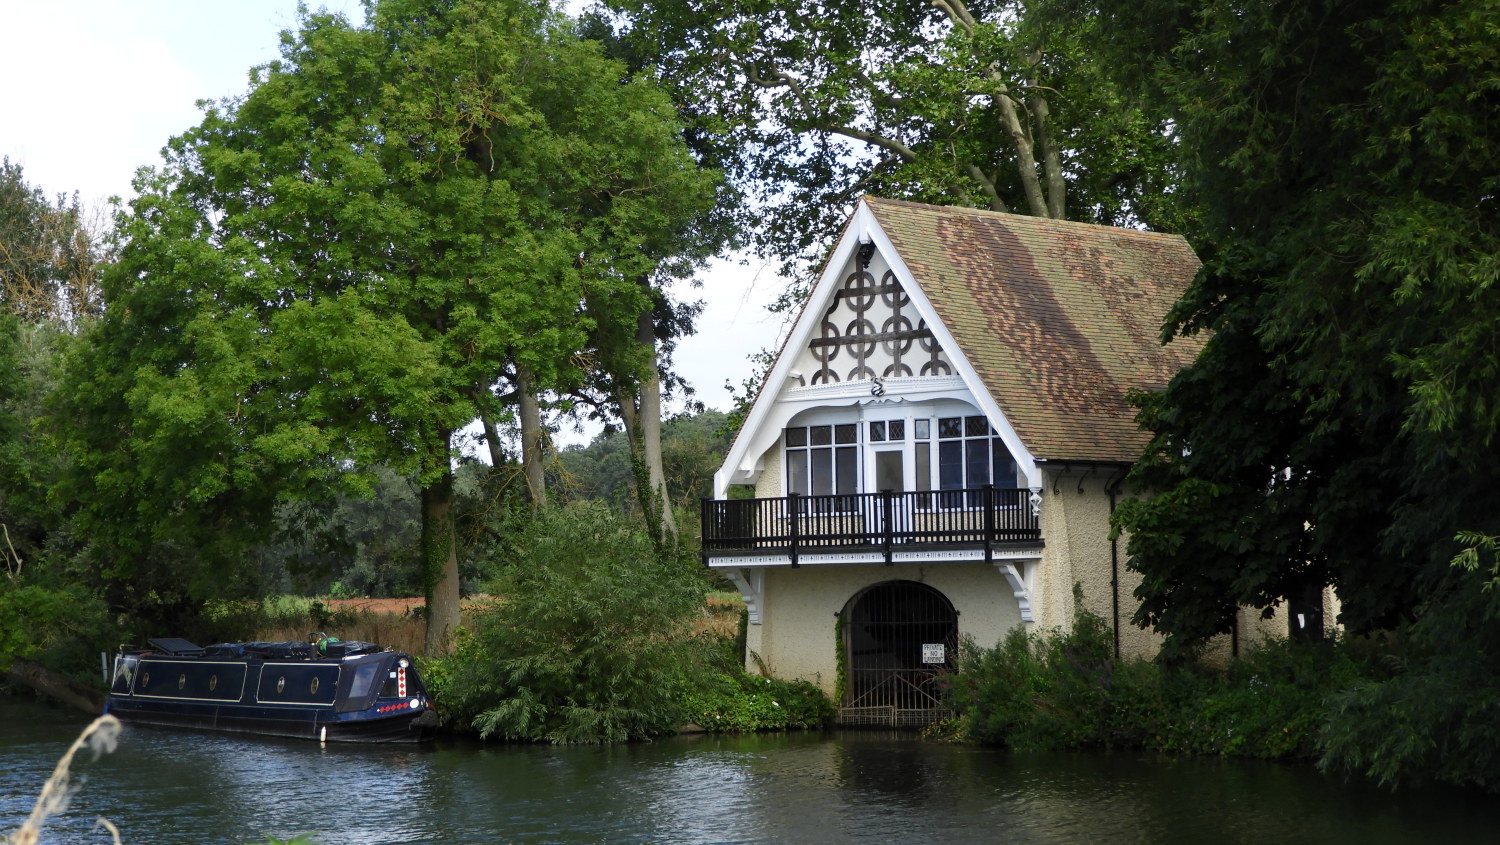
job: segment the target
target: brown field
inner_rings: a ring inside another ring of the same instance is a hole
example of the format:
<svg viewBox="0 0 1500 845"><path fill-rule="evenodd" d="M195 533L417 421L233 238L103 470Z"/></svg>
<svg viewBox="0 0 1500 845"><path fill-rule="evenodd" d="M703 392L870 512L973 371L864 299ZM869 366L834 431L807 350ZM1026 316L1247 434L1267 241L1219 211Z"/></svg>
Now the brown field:
<svg viewBox="0 0 1500 845"><path fill-rule="evenodd" d="M426 601L421 597L410 597L406 598L362 598L344 599L324 598L319 600L334 611L349 611L359 613L390 614L408 614L413 607L423 607Z"/></svg>
<svg viewBox="0 0 1500 845"><path fill-rule="evenodd" d="M342 599L324 598L318 600L336 614L325 633L343 640L356 640L376 643L396 651L421 654L425 643L425 620L420 611L425 605L423 597L385 599L365 598ZM707 597L702 617L693 625L694 633L730 638L737 636L740 612L744 606L738 598L716 593ZM268 641L302 641L309 632L300 629L278 628L257 633L257 639ZM489 596L477 596L462 603L463 624L470 624L474 614L499 599Z"/></svg>

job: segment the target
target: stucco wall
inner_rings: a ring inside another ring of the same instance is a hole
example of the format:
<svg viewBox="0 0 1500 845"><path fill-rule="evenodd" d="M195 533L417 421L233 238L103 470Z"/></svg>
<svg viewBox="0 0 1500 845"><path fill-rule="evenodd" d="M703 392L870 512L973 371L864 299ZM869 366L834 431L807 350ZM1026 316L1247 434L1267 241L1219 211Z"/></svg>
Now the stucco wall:
<svg viewBox="0 0 1500 845"><path fill-rule="evenodd" d="M924 583L945 595L958 613L959 634L983 646L994 646L1008 630L1022 623L1018 604L1005 577L996 568L980 563L943 563L924 565L858 565L779 567L766 570L761 625L748 628L747 649L756 652L770 673L780 679L808 679L832 695L836 684L837 646L835 639L835 613L844 611L849 600L863 588L888 581L906 580ZM747 656L747 669L757 671L756 660Z"/></svg>
<svg viewBox="0 0 1500 845"><path fill-rule="evenodd" d="M764 453L762 460L763 470L756 481L755 490L755 498L777 498L783 496L782 446L779 441Z"/></svg>
<svg viewBox="0 0 1500 845"><path fill-rule="evenodd" d="M1159 649L1161 638L1130 623L1137 606L1133 593L1142 577L1125 569L1125 536L1112 545L1109 535L1110 501L1108 486L1119 483L1118 469L1105 467L1055 467L1044 469L1042 528L1045 546L1032 589L1035 626L1043 630L1070 627L1076 611L1073 588L1076 583L1082 591L1083 607L1114 626L1117 619L1121 656L1153 657ZM1116 491L1116 502L1123 495Z"/></svg>

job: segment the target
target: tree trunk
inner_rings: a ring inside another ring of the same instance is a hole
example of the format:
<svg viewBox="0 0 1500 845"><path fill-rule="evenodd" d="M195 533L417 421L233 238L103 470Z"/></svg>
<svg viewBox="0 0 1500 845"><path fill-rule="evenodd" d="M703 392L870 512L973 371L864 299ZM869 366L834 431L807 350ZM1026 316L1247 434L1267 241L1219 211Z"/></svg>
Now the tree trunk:
<svg viewBox="0 0 1500 845"><path fill-rule="evenodd" d="M460 623L460 589L455 530L452 511L453 478L448 459L448 448L451 432L443 430L440 434L441 451L433 447L433 460L441 460L441 474L437 479L425 484L421 491L422 522L421 531L422 574L426 604L426 640L423 653L429 656L443 656L451 652L454 631Z"/></svg>
<svg viewBox="0 0 1500 845"><path fill-rule="evenodd" d="M1002 126L1010 137L1015 152L1017 172L1031 215L1044 218L1049 217L1049 211L1037 170L1032 141L1020 119L1016 101L1010 95L1006 84L997 71L991 70L991 80L1001 89L993 99L999 109Z"/></svg>
<svg viewBox="0 0 1500 845"><path fill-rule="evenodd" d="M631 451L638 496L649 530L661 549L675 548L680 539L665 479L661 445L662 424L660 378L657 366L654 323L650 312L644 312L638 317L637 342L649 351L649 366L639 383L635 396L620 396L619 401Z"/></svg>
<svg viewBox="0 0 1500 845"><path fill-rule="evenodd" d="M1050 218L1060 220L1065 218L1065 205L1066 185L1059 152L1053 136L1050 119L1050 107L1046 98L1039 92L1034 92L1028 100L1028 106L1033 118L1034 136L1040 152L1048 214Z"/></svg>
<svg viewBox="0 0 1500 845"><path fill-rule="evenodd" d="M104 705L105 695L97 690L88 687L30 660L16 659L7 673L10 678L77 710L97 715Z"/></svg>
<svg viewBox="0 0 1500 845"><path fill-rule="evenodd" d="M544 503L546 495L542 445L543 435L539 405L537 398L534 377L528 368L518 362L516 366L517 391L522 447L522 461L529 497L534 511Z"/></svg>
<svg viewBox="0 0 1500 845"><path fill-rule="evenodd" d="M1011 140L1020 184L1031 216L1063 220L1065 186L1059 154L1050 134L1050 116L1048 102L1037 92L1027 101L1020 101L1011 95L1011 87L997 65L989 64L985 73L994 88L992 100L999 112L1000 124ZM972 38L977 22L963 0L933 0L933 5ZM966 170L985 188L993 210L1005 210L992 181L976 165L970 164ZM1031 119L1031 128L1024 124L1019 106L1023 107ZM1039 176L1036 156L1038 146L1043 159L1042 172Z"/></svg>
<svg viewBox="0 0 1500 845"><path fill-rule="evenodd" d="M498 428L492 417L487 414L481 414L481 421L492 468L499 468L504 464L505 456L498 432Z"/></svg>

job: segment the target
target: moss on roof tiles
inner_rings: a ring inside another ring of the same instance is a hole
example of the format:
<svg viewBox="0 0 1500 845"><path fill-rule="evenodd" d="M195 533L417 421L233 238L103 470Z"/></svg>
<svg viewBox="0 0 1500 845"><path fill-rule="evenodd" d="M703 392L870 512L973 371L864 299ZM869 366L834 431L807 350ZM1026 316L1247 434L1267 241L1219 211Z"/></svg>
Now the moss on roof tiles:
<svg viewBox="0 0 1500 845"><path fill-rule="evenodd" d="M866 197L872 212L967 358L1034 456L1048 460L1134 461L1146 441L1125 398L1129 389L1158 389L1198 353L1200 342L1179 339L1164 347L1158 341L1165 315L1198 271L1199 261L1181 236Z"/></svg>

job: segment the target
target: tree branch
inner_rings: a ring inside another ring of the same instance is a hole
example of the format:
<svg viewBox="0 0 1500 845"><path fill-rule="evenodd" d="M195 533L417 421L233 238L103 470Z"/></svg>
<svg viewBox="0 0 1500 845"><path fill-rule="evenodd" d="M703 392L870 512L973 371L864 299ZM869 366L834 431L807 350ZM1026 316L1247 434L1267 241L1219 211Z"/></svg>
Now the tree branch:
<svg viewBox="0 0 1500 845"><path fill-rule="evenodd" d="M993 180L978 166L972 163L965 164L968 174L980 184L985 193L989 197L991 210L1008 213L1009 208L1000 196Z"/></svg>
<svg viewBox="0 0 1500 845"><path fill-rule="evenodd" d="M1036 163L1032 139L1021 120L1016 101L1009 93L1009 85L996 63L988 62L983 73L995 89L986 93L999 109L1001 126L1011 138L1015 153L1017 172L1031 214L1040 217L1058 217L1044 194ZM972 40L977 23L962 0L931 0L932 5L943 13ZM980 177L981 186L988 184L987 191L991 192L992 206L998 196L994 191L994 183ZM1060 212L1062 206L1060 193L1056 205ZM978 169L974 166L968 173L973 177ZM1059 167L1056 178L1062 179ZM1049 192L1052 185L1049 172Z"/></svg>
<svg viewBox="0 0 1500 845"><path fill-rule="evenodd" d="M1049 218L1064 219L1066 186L1058 149L1051 130L1049 105L1045 96L1038 93L1029 98L1027 102L1032 115L1036 139L1041 151L1043 174L1045 180L1046 202Z"/></svg>
<svg viewBox="0 0 1500 845"><path fill-rule="evenodd" d="M976 23L972 15L961 0L932 0L931 5L943 12L956 25L963 29L967 35L972 36Z"/></svg>
<svg viewBox="0 0 1500 845"><path fill-rule="evenodd" d="M914 161L917 157L916 152L900 141L875 133L828 121L818 116L801 83L794 77L780 70L773 70L766 76L761 76L750 61L741 61L740 66L748 81L760 88L786 88L797 101L809 125L816 130L839 135L878 147L896 155L905 161Z"/></svg>

